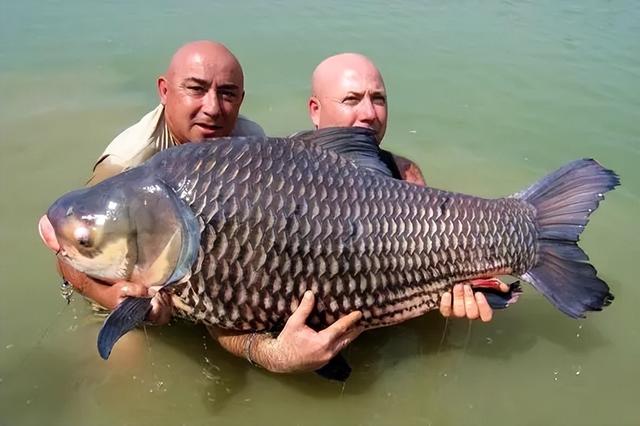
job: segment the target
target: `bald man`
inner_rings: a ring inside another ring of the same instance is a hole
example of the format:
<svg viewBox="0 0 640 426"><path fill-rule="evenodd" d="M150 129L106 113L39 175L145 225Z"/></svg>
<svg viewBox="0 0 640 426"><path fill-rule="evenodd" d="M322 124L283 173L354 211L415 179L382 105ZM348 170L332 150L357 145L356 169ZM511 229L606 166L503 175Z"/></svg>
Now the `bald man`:
<svg viewBox="0 0 640 426"><path fill-rule="evenodd" d="M188 43L180 48L173 56L166 73L157 79L157 89L161 104L146 115L137 123L124 131L113 140L95 164L93 174L89 180L90 186L123 171L140 164L155 154L169 147L189 142L196 142L209 138L229 136L264 136L264 132L258 124L239 115L239 111L244 97L244 77L242 67L234 55L222 44L206 40Z"/></svg>
<svg viewBox="0 0 640 426"><path fill-rule="evenodd" d="M175 52L165 73L156 80L160 104L135 124L122 132L109 144L94 166L88 185L94 185L105 179L142 163L157 153L170 147L189 142L198 142L208 138L228 136L264 136L264 132L259 125L238 114L244 97L244 77L242 68L236 57L222 44L206 40L187 43ZM80 293L108 309L113 309L126 296L146 296L146 288L123 282L110 285L96 281L72 268L67 264L59 261L59 268L64 278ZM150 320L163 324L169 321L172 312L166 308L170 301L168 295L158 296L154 301ZM51 248L51 237L47 235L47 244Z"/></svg>
<svg viewBox="0 0 640 426"><path fill-rule="evenodd" d="M370 59L363 55L354 53L342 53L328 58L321 62L312 73L311 94L308 103L308 109L309 115L316 129L330 127L348 127L355 126L371 128L376 131L378 143L381 143L386 132L388 111L386 89L382 76L377 68ZM398 177L411 182L424 185L424 179L418 166L404 157L393 155L392 170Z"/></svg>
<svg viewBox="0 0 640 426"><path fill-rule="evenodd" d="M343 53L326 58L314 70L311 83L312 93L308 103L309 115L316 129L330 127L347 127L356 126L370 128L376 132L378 143L382 142L387 129L388 110L386 89L382 75L373 62L364 55L353 53ZM490 321L492 317L492 310L483 294L472 292L472 285L497 287L503 291L508 291L508 286L494 279L488 280L476 280L467 285L457 284L453 290L453 305L451 293L446 293L441 300L440 312L446 317L452 314L457 317L479 318L483 321ZM395 177L419 185L426 185L420 167L408 159L382 150L383 156Z"/></svg>

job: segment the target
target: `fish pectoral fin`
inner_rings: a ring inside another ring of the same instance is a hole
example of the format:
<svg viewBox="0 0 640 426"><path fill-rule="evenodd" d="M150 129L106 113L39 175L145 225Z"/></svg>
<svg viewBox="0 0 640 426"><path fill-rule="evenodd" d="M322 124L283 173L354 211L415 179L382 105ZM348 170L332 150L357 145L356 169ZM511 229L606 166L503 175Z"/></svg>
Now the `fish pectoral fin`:
<svg viewBox="0 0 640 426"><path fill-rule="evenodd" d="M128 297L108 316L99 333L97 342L98 352L103 359L108 359L115 343L125 334L139 325L144 322L147 314L151 309L151 298L138 298Z"/></svg>
<svg viewBox="0 0 640 426"><path fill-rule="evenodd" d="M352 369L349 365L345 358L339 352L335 357L330 360L327 364L320 368L314 371L319 375L324 378L337 381L344 382L348 379L351 373Z"/></svg>
<svg viewBox="0 0 640 426"><path fill-rule="evenodd" d="M489 306L493 309L504 309L517 302L522 292L522 288L519 280L509 284L509 290L505 293L495 286L477 287L473 287L473 291L482 293L485 297Z"/></svg>
<svg viewBox="0 0 640 426"><path fill-rule="evenodd" d="M339 127L335 128L328 128L296 134L292 137L311 142L328 150L332 151L354 163L358 167L362 167L374 172L391 177L393 176L391 171L382 156L382 152L378 146L375 131L362 127Z"/></svg>

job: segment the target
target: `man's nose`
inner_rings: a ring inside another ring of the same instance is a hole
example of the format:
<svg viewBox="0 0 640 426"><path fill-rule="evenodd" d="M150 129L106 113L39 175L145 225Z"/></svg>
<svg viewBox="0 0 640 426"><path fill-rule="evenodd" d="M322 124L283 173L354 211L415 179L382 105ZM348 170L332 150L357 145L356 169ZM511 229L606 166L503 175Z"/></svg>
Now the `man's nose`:
<svg viewBox="0 0 640 426"><path fill-rule="evenodd" d="M220 113L220 104L217 93L213 90L209 90L203 99L202 108L201 108L203 113L211 117L217 117Z"/></svg>
<svg viewBox="0 0 640 426"><path fill-rule="evenodd" d="M376 110L374 105L369 97L365 96L360 103L359 108L358 115L358 119L361 121L369 124L376 120L377 116Z"/></svg>

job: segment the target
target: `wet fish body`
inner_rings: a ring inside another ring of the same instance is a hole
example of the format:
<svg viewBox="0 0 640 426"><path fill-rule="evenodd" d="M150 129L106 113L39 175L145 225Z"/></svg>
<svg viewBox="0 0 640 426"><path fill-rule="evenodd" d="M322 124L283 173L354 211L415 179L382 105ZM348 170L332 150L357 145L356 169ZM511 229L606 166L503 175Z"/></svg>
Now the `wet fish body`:
<svg viewBox="0 0 640 426"><path fill-rule="evenodd" d="M356 309L363 313L362 324L368 328L392 325L437 308L441 295L455 283L475 278L506 274L522 277L545 295L558 309L575 318L609 304L613 297L577 243L591 212L596 209L604 193L619 184L618 176L591 160L576 160L512 197L488 199L418 186L391 178L379 155L371 133L363 129L330 129L291 139L231 138L184 146L159 153L147 163L90 188L71 193L57 201L47 213L59 237L66 235L67 247L75 242L69 231L79 225L95 231L95 216L113 217L121 221L107 230L101 224L100 241L114 247L126 247L125 266L105 267L116 255L104 261L106 251L95 247L90 259L75 245L65 255L76 268L103 279L136 279L163 285L178 296L177 306L185 318L230 329L252 331L279 329L297 307L306 289L316 294L316 306L309 323L321 328ZM125 303L111 315L110 345L149 309L138 300L135 308ZM109 205L129 212L126 227L115 213L109 214ZM105 269L123 271L125 276L105 277ZM158 229L167 235L157 237Z"/></svg>
<svg viewBox="0 0 640 426"><path fill-rule="evenodd" d="M294 142L281 153L277 144L266 142L263 146L238 144L229 151L208 158L230 158L224 174L213 176L202 172L217 166L199 161L191 175L178 184L178 191L202 220L201 246L190 281L180 293L186 316L206 323L239 330L268 330L282 326L306 290L312 290L318 299L318 307L310 319L311 324L325 326L354 310L361 310L365 327L390 325L419 315L438 306L441 294L455 282L475 277L511 273L522 274L531 267L535 256L533 209L515 199L487 200L423 188L353 167L335 156L309 147L322 161L293 158L305 151ZM242 159L255 156L280 157L278 164L260 162L243 164ZM296 161L301 162L298 167L286 167ZM284 152L292 158L282 158Z"/></svg>

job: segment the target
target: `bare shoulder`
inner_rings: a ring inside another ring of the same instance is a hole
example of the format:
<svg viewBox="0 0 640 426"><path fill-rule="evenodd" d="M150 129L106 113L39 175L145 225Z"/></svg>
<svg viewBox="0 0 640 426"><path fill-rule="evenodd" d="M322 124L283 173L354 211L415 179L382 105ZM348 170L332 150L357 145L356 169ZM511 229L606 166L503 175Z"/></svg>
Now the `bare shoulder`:
<svg viewBox="0 0 640 426"><path fill-rule="evenodd" d="M409 159L400 155L392 154L395 163L400 173L402 179L408 182L413 183L418 185L427 186L420 167L416 163Z"/></svg>
<svg viewBox="0 0 640 426"><path fill-rule="evenodd" d="M264 137L265 133L262 127L256 122L251 120L244 116L239 115L234 128L232 132L232 136L259 136Z"/></svg>

